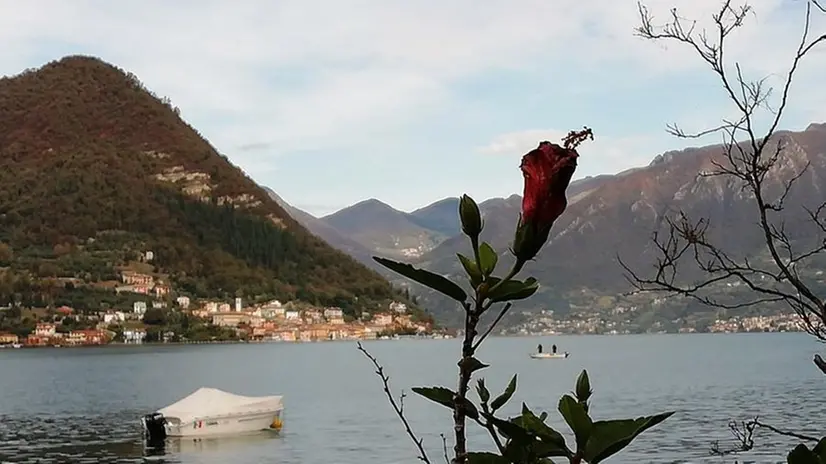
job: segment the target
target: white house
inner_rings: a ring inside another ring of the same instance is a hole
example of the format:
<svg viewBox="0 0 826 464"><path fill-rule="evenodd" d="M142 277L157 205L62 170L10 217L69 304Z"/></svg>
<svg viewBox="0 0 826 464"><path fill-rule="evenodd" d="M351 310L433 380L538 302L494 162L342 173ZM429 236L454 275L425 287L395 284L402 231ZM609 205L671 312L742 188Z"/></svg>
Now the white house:
<svg viewBox="0 0 826 464"><path fill-rule="evenodd" d="M137 328L139 329L129 329L124 331L123 333L124 343L142 344L146 336L146 330Z"/></svg>
<svg viewBox="0 0 826 464"><path fill-rule="evenodd" d="M180 296L176 298L177 305L178 304L181 308L186 309L188 308L191 302L190 298L186 296Z"/></svg>
<svg viewBox="0 0 826 464"><path fill-rule="evenodd" d="M324 310L324 317L329 320L334 319L341 319L343 316L343 312L341 309L337 308L328 308Z"/></svg>
<svg viewBox="0 0 826 464"><path fill-rule="evenodd" d="M278 300L271 300L262 306L266 309L279 309L283 307L282 303Z"/></svg>
<svg viewBox="0 0 826 464"><path fill-rule="evenodd" d="M407 311L407 307L405 303L393 301L389 305L389 310L396 313L402 314L406 312Z"/></svg>
<svg viewBox="0 0 826 464"><path fill-rule="evenodd" d="M286 311L285 314L285 318L288 320L297 320L301 317L299 311L292 310L290 311Z"/></svg>
<svg viewBox="0 0 826 464"><path fill-rule="evenodd" d="M135 301L133 304L133 312L136 314L141 315L145 314L147 309L147 305L145 301Z"/></svg>
<svg viewBox="0 0 826 464"><path fill-rule="evenodd" d="M109 312L103 315L103 322L107 324L113 324L117 323L124 322L126 318L124 313L120 311L113 312Z"/></svg>
<svg viewBox="0 0 826 464"><path fill-rule="evenodd" d="M45 337L52 337L56 335L56 328L55 324L51 323L37 323L35 330L35 335Z"/></svg>

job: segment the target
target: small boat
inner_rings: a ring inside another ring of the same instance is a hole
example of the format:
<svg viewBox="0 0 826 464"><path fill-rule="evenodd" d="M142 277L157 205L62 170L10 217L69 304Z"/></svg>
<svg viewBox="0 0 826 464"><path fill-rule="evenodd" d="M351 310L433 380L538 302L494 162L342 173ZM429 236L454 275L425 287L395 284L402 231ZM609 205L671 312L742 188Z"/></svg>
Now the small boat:
<svg viewBox="0 0 826 464"><path fill-rule="evenodd" d="M532 353L529 357L536 359L564 359L569 356L569 352L565 351L567 352L561 353Z"/></svg>
<svg viewBox="0 0 826 464"><path fill-rule="evenodd" d="M15 349L18 349L22 348L22 344L16 343L14 343L10 346Z"/></svg>
<svg viewBox="0 0 826 464"><path fill-rule="evenodd" d="M282 396L262 396L254 397L237 395L213 388L203 387L186 397L153 413L144 415L141 420L147 442L151 445L161 445L167 437L185 438L196 438L235 435L266 430L280 431L282 427L282 417L283 409Z"/></svg>

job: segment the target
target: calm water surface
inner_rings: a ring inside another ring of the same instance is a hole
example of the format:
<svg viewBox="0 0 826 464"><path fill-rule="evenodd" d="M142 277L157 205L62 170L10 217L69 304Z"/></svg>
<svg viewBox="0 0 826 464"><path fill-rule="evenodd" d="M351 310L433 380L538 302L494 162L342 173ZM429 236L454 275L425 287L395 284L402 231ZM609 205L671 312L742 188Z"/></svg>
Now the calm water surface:
<svg viewBox="0 0 826 464"><path fill-rule="evenodd" d="M77 349L0 350L0 462L23 463L145 462L166 463L263 463L388 464L417 462L415 451L382 394L380 382L353 342L323 343L99 348ZM810 361L820 346L803 334L738 334L724 335L563 336L538 338L492 338L478 356L492 366L483 372L495 396L514 372L519 374L519 389L506 413L517 413L523 400L536 411L549 410L551 426L566 430L555 408L559 397L570 390L580 369L588 368L594 390L592 413L597 418L621 418L676 409L677 414L656 429L647 432L611 462L734 462L734 458L709 457L710 442L731 443L726 424L730 418L746 419L759 414L764 421L814 434L823 433L808 426L824 416L826 381ZM140 436L139 416L173 402L204 385L246 395L284 394L286 411L285 427L280 436L264 435L202 442L173 442L161 455L145 452ZM403 340L370 342L364 344L385 365L395 390L420 385L454 385L459 340ZM405 401L412 426L425 438L435 462L442 451L439 433L451 434L449 411L410 395ZM758 450L739 457L740 462L785 462L784 442L765 434L758 437ZM548 347L553 343L573 354L567 360L531 360L528 355L540 341ZM490 448L485 435L477 432L470 437L475 448Z"/></svg>

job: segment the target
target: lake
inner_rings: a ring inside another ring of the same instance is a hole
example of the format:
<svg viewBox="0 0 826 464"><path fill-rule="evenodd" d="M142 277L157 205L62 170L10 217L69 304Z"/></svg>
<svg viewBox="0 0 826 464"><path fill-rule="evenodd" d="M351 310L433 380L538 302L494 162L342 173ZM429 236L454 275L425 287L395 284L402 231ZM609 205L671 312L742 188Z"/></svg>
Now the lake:
<svg viewBox="0 0 826 464"><path fill-rule="evenodd" d="M93 462L220 463L263 463L388 464L417 462L415 449L386 400L369 361L357 351L355 341L295 344L204 345L0 350L0 462L76 463ZM826 381L810 360L822 346L805 334L763 333L490 338L477 356L492 366L482 371L493 396L502 390L513 373L519 374L518 390L504 413L517 414L523 401L536 411L548 410L549 424L570 436L555 407L561 395L571 391L580 369L588 369L593 389L592 414L596 419L623 418L675 410L674 417L646 433L610 462L734 462L735 457L709 457L712 442L719 439L721 447L732 444L726 423L731 419L749 419L758 414L767 423L815 435L826 406L818 400L826 391ZM203 385L246 395L284 394L285 409L284 428L280 436L265 434L243 438L169 444L161 455L147 455L142 444L139 416L182 398ZM365 341L364 345L386 368L395 391L413 386L443 385L454 388L460 340ZM404 402L413 427L424 439L434 462L442 462L440 432L450 437L452 429L449 410L411 394ZM737 458L744 462L783 462L790 443L767 433L757 434L757 449ZM572 355L565 360L534 360L527 357L541 341L548 350L553 342ZM491 449L487 437L470 424L472 449Z"/></svg>

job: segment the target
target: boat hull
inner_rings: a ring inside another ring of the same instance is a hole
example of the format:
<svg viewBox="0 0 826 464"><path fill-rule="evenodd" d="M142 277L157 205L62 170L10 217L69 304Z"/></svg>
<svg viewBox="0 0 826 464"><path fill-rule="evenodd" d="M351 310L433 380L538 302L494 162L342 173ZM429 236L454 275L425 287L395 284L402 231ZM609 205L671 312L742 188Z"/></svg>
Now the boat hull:
<svg viewBox="0 0 826 464"><path fill-rule="evenodd" d="M566 352L561 354L541 353L534 353L530 355L531 358L536 359L564 359L568 357L570 353Z"/></svg>
<svg viewBox="0 0 826 464"><path fill-rule="evenodd" d="M239 434L271 429L278 431L281 427L281 410L274 411L243 416L215 418L206 418L183 424L167 424L167 437L209 437Z"/></svg>
<svg viewBox="0 0 826 464"><path fill-rule="evenodd" d="M283 424L282 419L283 409L236 416L206 417L183 423L178 422L175 418L166 418L161 414L157 413L142 417L142 422L147 440L151 444L160 444L167 438L197 438L220 437L260 432L266 430L280 432Z"/></svg>

